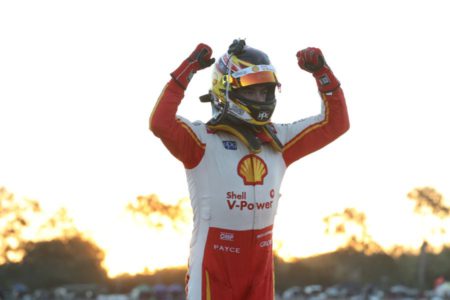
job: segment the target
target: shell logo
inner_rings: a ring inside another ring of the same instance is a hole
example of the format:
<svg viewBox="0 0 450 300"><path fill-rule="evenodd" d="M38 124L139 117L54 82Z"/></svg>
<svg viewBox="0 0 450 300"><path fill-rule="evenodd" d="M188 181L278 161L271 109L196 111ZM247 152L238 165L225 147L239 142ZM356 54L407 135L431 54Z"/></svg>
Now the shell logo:
<svg viewBox="0 0 450 300"><path fill-rule="evenodd" d="M252 71L254 72L258 72L260 70L258 66L256 65L252 67Z"/></svg>
<svg viewBox="0 0 450 300"><path fill-rule="evenodd" d="M249 154L241 159L238 164L237 170L239 175L243 180L245 185L262 185L265 177L268 173L267 166L265 162L259 157L253 154Z"/></svg>

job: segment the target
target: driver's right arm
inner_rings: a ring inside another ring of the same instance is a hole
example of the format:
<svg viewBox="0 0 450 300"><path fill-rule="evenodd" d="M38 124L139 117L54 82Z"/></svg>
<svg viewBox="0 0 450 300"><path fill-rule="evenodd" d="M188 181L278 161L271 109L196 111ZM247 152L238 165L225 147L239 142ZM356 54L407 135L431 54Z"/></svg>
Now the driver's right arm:
<svg viewBox="0 0 450 300"><path fill-rule="evenodd" d="M212 52L210 47L204 44L199 44L192 54L171 74L172 78L167 84L163 90L151 114L149 124L151 130L155 136L159 137L170 152L183 163L186 169L192 169L199 163L203 156L205 149L204 145L186 122L176 116L177 109L184 96L184 91L187 87L191 78L197 71L205 68L211 65L215 61L211 56Z"/></svg>

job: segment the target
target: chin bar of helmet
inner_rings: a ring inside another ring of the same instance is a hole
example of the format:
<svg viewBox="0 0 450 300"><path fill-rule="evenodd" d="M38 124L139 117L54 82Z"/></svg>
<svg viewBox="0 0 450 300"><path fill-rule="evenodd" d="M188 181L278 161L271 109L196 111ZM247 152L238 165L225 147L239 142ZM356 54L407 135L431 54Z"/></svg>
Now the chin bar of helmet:
<svg viewBox="0 0 450 300"><path fill-rule="evenodd" d="M236 118L253 125L260 126L266 125L269 121L259 121L254 119L250 114L250 112L241 107L237 105L232 101L228 101L224 103L217 100L215 96L210 92L206 94L199 97L202 103L211 103L213 107L217 109L212 119L215 124L220 121L224 115L229 114Z"/></svg>

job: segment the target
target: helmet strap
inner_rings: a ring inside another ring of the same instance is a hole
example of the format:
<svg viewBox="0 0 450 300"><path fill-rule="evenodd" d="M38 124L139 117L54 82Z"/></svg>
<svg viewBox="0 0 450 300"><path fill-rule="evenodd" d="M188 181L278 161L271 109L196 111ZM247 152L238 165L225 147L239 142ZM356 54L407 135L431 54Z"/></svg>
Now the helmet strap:
<svg viewBox="0 0 450 300"><path fill-rule="evenodd" d="M278 151L281 152L282 152L282 150L283 146L281 142L278 138L276 134L276 131L273 125L269 123L262 126L262 129L266 135L267 135L272 138L271 139L270 142L273 148Z"/></svg>
<svg viewBox="0 0 450 300"><path fill-rule="evenodd" d="M269 137L271 146L277 151L282 151L282 145L276 135L273 127L270 123L263 126L255 126L247 124L235 117L231 115L227 114L221 114L220 120L212 119L207 123L208 128L212 131L223 131L229 133L233 135L243 142L248 148L251 152L256 153L261 152L261 148L263 143L261 139L257 136L258 133L257 131L260 127L265 135L266 134Z"/></svg>
<svg viewBox="0 0 450 300"><path fill-rule="evenodd" d="M226 114L222 114L222 117L219 122L212 123L211 121L207 123L208 128L213 131L223 131L232 134L244 143L248 147L251 152L255 153L259 153L261 150L262 143L260 139L256 136L252 129L247 126L242 122L236 118L230 115Z"/></svg>
<svg viewBox="0 0 450 300"><path fill-rule="evenodd" d="M232 57L236 54L232 53L229 57L228 62L227 69L228 67L227 81L226 81L227 83L225 91L225 102L229 103L228 102L230 101L229 96L230 85L231 71Z"/></svg>

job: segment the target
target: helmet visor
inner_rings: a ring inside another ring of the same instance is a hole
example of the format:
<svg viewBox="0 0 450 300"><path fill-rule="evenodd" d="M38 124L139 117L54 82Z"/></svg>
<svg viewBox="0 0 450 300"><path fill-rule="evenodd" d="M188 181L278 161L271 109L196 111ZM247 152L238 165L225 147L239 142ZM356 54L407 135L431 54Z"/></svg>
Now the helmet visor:
<svg viewBox="0 0 450 300"><path fill-rule="evenodd" d="M238 82L240 87L244 87L258 84L269 83L277 83L277 81L274 73L270 71L263 71L261 72L253 73L245 75L237 79Z"/></svg>
<svg viewBox="0 0 450 300"><path fill-rule="evenodd" d="M254 65L241 70L237 71L232 74L232 78L234 82L236 87L244 87L257 84L270 83L274 83L278 85L278 82L275 73L275 68L271 65Z"/></svg>

